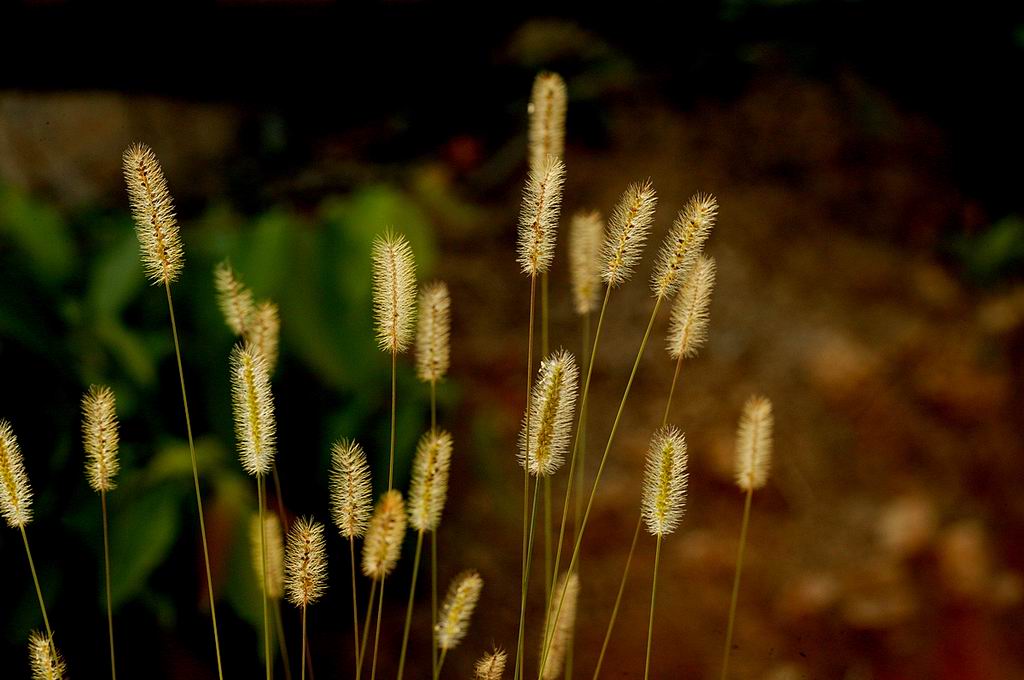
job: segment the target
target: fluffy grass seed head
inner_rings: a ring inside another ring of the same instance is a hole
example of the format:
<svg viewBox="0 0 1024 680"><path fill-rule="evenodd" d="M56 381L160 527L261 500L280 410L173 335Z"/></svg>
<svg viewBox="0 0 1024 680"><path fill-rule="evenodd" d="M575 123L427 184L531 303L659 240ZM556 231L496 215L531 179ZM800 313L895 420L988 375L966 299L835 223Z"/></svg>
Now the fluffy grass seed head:
<svg viewBox="0 0 1024 680"><path fill-rule="evenodd" d="M453 447L451 435L447 431L431 430L423 435L418 444L413 465L412 481L409 489L408 512L409 523L415 531L431 532L436 530L440 522L447 494L450 463Z"/></svg>
<svg viewBox="0 0 1024 680"><path fill-rule="evenodd" d="M670 297L685 280L701 253L703 247L715 223L718 207L717 200L711 194L698 194L693 196L679 213L660 250L652 272L651 287L656 297L663 298Z"/></svg>
<svg viewBox="0 0 1024 680"><path fill-rule="evenodd" d="M162 169L156 156L150 148L143 144L133 144L123 153L123 170L142 258L145 274L153 284L172 283L177 279L183 266L184 256L173 204Z"/></svg>
<svg viewBox="0 0 1024 680"><path fill-rule="evenodd" d="M24 527L32 520L32 493L17 439L9 423L5 420L0 420L0 513L11 528Z"/></svg>
<svg viewBox="0 0 1024 680"><path fill-rule="evenodd" d="M531 170L524 190L518 230L518 261L524 274L535 276L548 271L553 261L565 173L564 163L555 156L547 156L540 166Z"/></svg>
<svg viewBox="0 0 1024 680"><path fill-rule="evenodd" d="M86 472L89 485L95 491L110 491L116 487L115 478L119 470L118 448L119 438L115 395L109 387L92 385L82 399L82 425L83 443L86 454Z"/></svg>
<svg viewBox="0 0 1024 680"><path fill-rule="evenodd" d="M564 668L564 661L567 651L572 644L575 624L579 591L579 579L576 573L566 573L561 576L550 602L545 621L545 639L551 640L542 674L543 680L556 680ZM558 611L557 621L553 619ZM561 601L561 611L557 610ZM543 648L540 653L543 657Z"/></svg>
<svg viewBox="0 0 1024 680"><path fill-rule="evenodd" d="M708 339L709 307L715 282L716 264L712 257L701 255L697 260L677 296L673 305L667 340L668 352L673 359L677 359L681 356L688 359L696 356Z"/></svg>
<svg viewBox="0 0 1024 680"><path fill-rule="evenodd" d="M252 292L239 280L228 261L224 260L215 267L214 274L214 279L218 303L227 325L236 335L241 336L247 332L255 311L255 304Z"/></svg>
<svg viewBox="0 0 1024 680"><path fill-rule="evenodd" d="M609 287L616 287L628 280L641 256L654 215L657 204L657 196L651 180L640 183L634 183L629 186L611 214L601 254L601 278Z"/></svg>
<svg viewBox="0 0 1024 680"><path fill-rule="evenodd" d="M283 539L280 521L276 515L269 514L264 517L263 526L264 535L262 537L266 544L266 595L272 600L279 600L284 594L284 552ZM264 561L261 546L261 527L258 514L252 517L250 528L250 538L254 573L258 579L263 572Z"/></svg>
<svg viewBox="0 0 1024 680"><path fill-rule="evenodd" d="M684 434L672 425L657 429L651 440L645 468L642 497L642 516L649 533L655 536L664 536L672 533L677 527L685 512L688 477L687 468L687 447Z"/></svg>
<svg viewBox="0 0 1024 680"><path fill-rule="evenodd" d="M370 521L363 547L362 570L364 575L374 580L381 580L393 571L399 559L402 543L406 529L406 516L405 507L401 493L396 490L390 490L380 498Z"/></svg>
<svg viewBox="0 0 1024 680"><path fill-rule="evenodd" d="M300 517L293 522L289 531L285 559L285 587L288 601L294 605L304 607L314 603L322 596L327 586L327 562L325 532L324 525L309 518Z"/></svg>
<svg viewBox="0 0 1024 680"><path fill-rule="evenodd" d="M438 615L438 621L435 627L435 638L438 648L442 650L451 650L463 640L468 631L471 618L478 601L483 585L483 580L475 570L467 570L456 576L450 586Z"/></svg>
<svg viewBox="0 0 1024 680"><path fill-rule="evenodd" d="M330 500L332 520L342 536L348 539L360 538L366 533L372 511L372 484L370 468L364 451L360 445L352 440L343 439L332 445L330 476Z"/></svg>
<svg viewBox="0 0 1024 680"><path fill-rule="evenodd" d="M404 236L388 230L374 239L372 247L372 275L373 302L378 344L383 351L398 353L404 352L412 340L415 324L416 302L416 276L414 255L410 245Z"/></svg>
<svg viewBox="0 0 1024 680"><path fill-rule="evenodd" d="M267 364L268 374L273 374L278 360L279 352L280 319L278 306L273 301L266 300L259 303L255 309L251 322L245 336L246 340L255 346L259 350Z"/></svg>
<svg viewBox="0 0 1024 680"><path fill-rule="evenodd" d="M519 459L521 464L528 467L530 474L542 476L551 476L561 467L569 444L578 389L578 371L573 355L566 350L557 350L542 362L537 380L533 387L530 409L529 430L527 434L527 420L524 416L519 439Z"/></svg>
<svg viewBox="0 0 1024 680"><path fill-rule="evenodd" d="M245 471L251 475L261 476L269 473L274 459L276 443L276 422L268 368L264 357L256 346L248 342L234 346L230 358L232 390L234 410L235 429L240 460Z"/></svg>
<svg viewBox="0 0 1024 680"><path fill-rule="evenodd" d="M32 631L29 636L28 648L33 680L59 680L64 677L66 670L65 662L48 637L39 631Z"/></svg>
<svg viewBox="0 0 1024 680"><path fill-rule="evenodd" d="M450 359L450 296L447 286L442 282L435 282L423 287L419 295L419 306L416 350L417 376L424 382L436 382L442 379L448 371Z"/></svg>
<svg viewBox="0 0 1024 680"><path fill-rule="evenodd" d="M500 649L496 649L491 652L486 653L475 663L474 670L474 680L502 680L505 667L507 663L507 653Z"/></svg>
<svg viewBox="0 0 1024 680"><path fill-rule="evenodd" d="M542 72L535 77L528 110L529 116L529 152L531 169L540 168L549 155L560 159L564 158L564 154L567 102L567 90L564 80L557 74L549 72Z"/></svg>
<svg viewBox="0 0 1024 680"><path fill-rule="evenodd" d="M736 453L736 483L742 491L751 491L763 487L767 480L770 468L770 461L773 444L773 411L771 401L764 396L753 396L745 403L738 427Z"/></svg>
<svg viewBox="0 0 1024 680"><path fill-rule="evenodd" d="M582 315L595 311L600 297L601 267L600 253L604 234L604 223L598 211L576 213L570 222L569 241L569 250L570 270L574 305L576 313Z"/></svg>

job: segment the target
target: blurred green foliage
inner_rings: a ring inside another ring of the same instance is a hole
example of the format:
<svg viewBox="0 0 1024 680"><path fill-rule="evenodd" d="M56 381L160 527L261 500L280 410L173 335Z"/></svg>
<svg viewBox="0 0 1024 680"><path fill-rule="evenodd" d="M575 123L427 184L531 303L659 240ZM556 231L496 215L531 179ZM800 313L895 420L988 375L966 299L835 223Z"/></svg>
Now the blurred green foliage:
<svg viewBox="0 0 1024 680"><path fill-rule="evenodd" d="M977 235L962 235L954 239L951 244L952 251L960 260L968 276L979 284L990 285L1002 278L1020 271L1024 268L1024 219L1016 215L1010 215L996 222Z"/></svg>

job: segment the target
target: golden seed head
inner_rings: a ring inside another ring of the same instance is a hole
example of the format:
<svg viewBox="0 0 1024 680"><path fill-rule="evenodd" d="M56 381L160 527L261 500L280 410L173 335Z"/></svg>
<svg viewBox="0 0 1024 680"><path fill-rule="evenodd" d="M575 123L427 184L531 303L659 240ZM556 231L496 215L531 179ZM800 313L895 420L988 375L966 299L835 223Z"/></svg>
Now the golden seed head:
<svg viewBox="0 0 1024 680"><path fill-rule="evenodd" d="M579 591L579 581L577 573L567 574L561 576L550 602L545 621L545 635L542 641L542 647L545 640L550 640L546 659L542 674L543 680L554 680L559 677L564 667L564 661L567 650L572 645L576 616ZM555 621L556 611L558 615Z"/></svg>
<svg viewBox="0 0 1024 680"><path fill-rule="evenodd" d="M119 439L115 395L109 387L92 385L82 398L82 423L83 443L86 454L86 470L89 486L96 491L110 491L116 487L115 478L119 470L118 449Z"/></svg>
<svg viewBox="0 0 1024 680"><path fill-rule="evenodd" d="M766 483L770 468L770 461L773 443L773 411L771 401L764 396L751 396L744 406L737 432L736 459L736 483L742 491L750 491L760 488Z"/></svg>
<svg viewBox="0 0 1024 680"><path fill-rule="evenodd" d="M11 528L24 527L32 520L32 494L27 474L25 470L22 455L15 435L9 423L5 420L0 420L0 513Z"/></svg>
<svg viewBox="0 0 1024 680"><path fill-rule="evenodd" d="M364 575L374 580L382 579L392 572L397 564L406 528L406 515L402 494L396 490L390 490L380 498L370 521L363 547L362 564L362 571Z"/></svg>
<svg viewBox="0 0 1024 680"><path fill-rule="evenodd" d="M692 197L679 213L658 254L652 274L651 286L655 296L661 298L670 297L684 281L700 255L703 247L715 223L718 205L714 195L698 193Z"/></svg>
<svg viewBox="0 0 1024 680"><path fill-rule="evenodd" d="M410 345L415 325L416 301L416 277L414 256L410 245L404 236L389 230L375 238L372 247L373 274L372 279L374 312L376 321L378 345L385 352L402 353Z"/></svg>
<svg viewBox="0 0 1024 680"><path fill-rule="evenodd" d="M278 360L279 350L280 320L278 306L270 301L262 301L256 308L246 334L244 338L258 349L266 361L268 374L273 374Z"/></svg>
<svg viewBox="0 0 1024 680"><path fill-rule="evenodd" d="M604 223L598 211L589 211L575 214L570 222L569 245L569 254L571 278L575 311L581 315L595 311L600 297L601 269L600 252L604 236Z"/></svg>
<svg viewBox="0 0 1024 680"><path fill-rule="evenodd" d="M507 661L507 656L506 652L500 649L495 649L494 651L484 654L476 663L474 667L474 680L502 680L503 674Z"/></svg>
<svg viewBox="0 0 1024 680"><path fill-rule="evenodd" d="M425 382L435 382L441 380L448 371L450 358L450 298L447 286L442 282L435 282L424 287L419 294L419 305L416 356L418 377Z"/></svg>
<svg viewBox="0 0 1024 680"><path fill-rule="evenodd" d="M409 524L417 531L431 532L436 530L440 522L447 495L450 462L453 448L452 436L446 431L432 430L422 436L417 447L413 467L412 480L409 491L408 512Z"/></svg>
<svg viewBox="0 0 1024 680"><path fill-rule="evenodd" d="M307 606L316 602L323 594L327 586L327 567L326 544L324 525L311 519L300 517L293 522L289 531L285 559L285 585L288 601L296 606Z"/></svg>
<svg viewBox="0 0 1024 680"><path fill-rule="evenodd" d="M533 387L529 415L529 431L527 431L527 419L525 415L519 439L519 461L534 475L549 476L555 473L563 463L571 435L578 384L578 371L573 355L564 349L553 353L542 362L537 380Z"/></svg>
<svg viewBox="0 0 1024 680"><path fill-rule="evenodd" d="M468 631L470 620L478 601L483 585L482 578L475 570L467 570L456 576L450 586L438 616L438 621L435 627L435 638L438 648L442 650L451 650L463 640Z"/></svg>
<svg viewBox="0 0 1024 680"><path fill-rule="evenodd" d="M716 264L712 257L700 255L679 292L673 305L667 340L668 352L673 359L677 359L681 356L688 359L696 356L708 339L709 309L710 301L715 282Z"/></svg>
<svg viewBox="0 0 1024 680"><path fill-rule="evenodd" d="M688 478L687 467L687 446L683 433L673 426L665 426L656 431L651 440L644 473L642 500L642 516L648 530L653 536L663 536L673 533L685 513Z"/></svg>
<svg viewBox="0 0 1024 680"><path fill-rule="evenodd" d="M624 193L611 215L602 250L601 278L608 286L615 287L625 282L632 274L636 263L640 260L657 204L657 196L651 180L640 183L631 184Z"/></svg>
<svg viewBox="0 0 1024 680"><path fill-rule="evenodd" d="M282 533L280 521L276 515L270 514L264 517L262 538L266 545L266 591L267 597L273 600L279 600L284 594L284 550ZM263 572L264 566L260 531L261 527L258 515L253 515L250 526L250 537L252 556L255 574L258 579Z"/></svg>
<svg viewBox="0 0 1024 680"><path fill-rule="evenodd" d="M145 273L152 283L171 283L176 280L183 266L184 255L173 204L162 169L157 158L150 148L143 144L134 144L123 153L123 169Z"/></svg>
<svg viewBox="0 0 1024 680"><path fill-rule="evenodd" d="M232 390L236 436L239 455L242 466L248 474L260 476L269 473L274 459L276 444L276 423L269 374L266 362L259 350L251 343L235 345L230 357Z"/></svg>
<svg viewBox="0 0 1024 680"><path fill-rule="evenodd" d="M33 680L60 680L64 675L66 671L65 663L59 652L51 643L51 639L39 631L32 631L29 636L29 654Z"/></svg>
<svg viewBox="0 0 1024 680"><path fill-rule="evenodd" d="M535 276L548 271L553 260L566 166L555 156L548 156L538 168L531 170L524 191L518 231L517 259L524 274Z"/></svg>
<svg viewBox="0 0 1024 680"><path fill-rule="evenodd" d="M560 159L564 158L564 153L567 101L567 90L564 80L555 73L545 72L537 75L534 82L528 110L529 116L529 152L531 169L540 168L549 155Z"/></svg>
<svg viewBox="0 0 1024 680"><path fill-rule="evenodd" d="M237 277L229 262L225 260L216 266L214 272L215 286L217 293L218 303L227 325L236 335L243 336L247 331L255 311L255 305L252 293Z"/></svg>
<svg viewBox="0 0 1024 680"><path fill-rule="evenodd" d="M349 539L360 537L366 533L372 510L372 484L370 468L365 453L360 445L354 441L343 439L332 445L330 477L330 499L332 519L342 536Z"/></svg>

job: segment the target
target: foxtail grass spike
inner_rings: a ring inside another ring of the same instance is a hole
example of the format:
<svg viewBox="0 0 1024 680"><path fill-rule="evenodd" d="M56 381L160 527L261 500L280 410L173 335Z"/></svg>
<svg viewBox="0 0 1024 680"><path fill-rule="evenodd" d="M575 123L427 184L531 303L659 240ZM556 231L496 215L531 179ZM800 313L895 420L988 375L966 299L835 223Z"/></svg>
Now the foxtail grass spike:
<svg viewBox="0 0 1024 680"><path fill-rule="evenodd" d="M679 292L673 305L667 341L668 352L673 359L696 357L699 351L708 340L709 306L715 282L716 266L714 258L702 255L697 260L693 268Z"/></svg>
<svg viewBox="0 0 1024 680"><path fill-rule="evenodd" d="M255 311L255 303L252 293L237 277L229 262L226 260L221 262L215 267L214 274L215 287L217 292L218 305L227 325L235 335L242 336L247 333Z"/></svg>
<svg viewBox="0 0 1024 680"><path fill-rule="evenodd" d="M267 598L276 601L281 599L284 593L284 549L282 531L280 521L276 515L268 514L263 518L263 526L266 549L266 575L265 584ZM263 574L264 556L261 549L261 529L258 515L253 515L250 526L250 539L254 571L258 579Z"/></svg>
<svg viewBox="0 0 1024 680"><path fill-rule="evenodd" d="M761 396L754 396L747 401L744 407L737 431L736 466L736 482L741 490L750 491L760 488L766 483L769 472L773 441L773 412L770 400Z"/></svg>
<svg viewBox="0 0 1024 680"><path fill-rule="evenodd" d="M496 648L494 651L485 654L474 664L474 680L502 680L505 667L507 663L507 652Z"/></svg>
<svg viewBox="0 0 1024 680"><path fill-rule="evenodd" d="M250 343L258 349L266 361L268 374L273 374L277 364L279 353L280 319L278 306L273 302L266 300L258 304L253 315L251 324L245 337Z"/></svg>
<svg viewBox="0 0 1024 680"><path fill-rule="evenodd" d="M401 493L395 489L387 492L380 498L370 521L363 547L362 570L364 575L374 580L381 580L391 573L397 564L406 529L406 511Z"/></svg>
<svg viewBox="0 0 1024 680"><path fill-rule="evenodd" d="M416 272L413 252L406 238L389 230L374 239L372 248L373 282L373 303L378 344L383 351L394 353L405 352L412 339L415 326L416 302Z"/></svg>
<svg viewBox="0 0 1024 680"><path fill-rule="evenodd" d="M527 439L526 418L519 439L519 459L532 475L544 477L554 474L563 463L570 439L574 416L574 410L578 387L578 371L573 355L565 350L559 350L543 361L534 385L530 408L530 429Z"/></svg>
<svg viewBox="0 0 1024 680"><path fill-rule="evenodd" d="M32 492L17 439L9 423L5 420L0 420L0 513L11 528L23 528L32 521Z"/></svg>
<svg viewBox="0 0 1024 680"><path fill-rule="evenodd" d="M231 354L231 377L234 409L235 429L240 460L245 471L250 475L263 476L269 473L274 459L276 444L276 423L268 367L262 354L251 342L235 346Z"/></svg>
<svg viewBox="0 0 1024 680"><path fill-rule="evenodd" d="M112 491L116 486L115 478L119 470L118 448L119 438L115 395L109 387L92 385L82 399L82 422L83 442L86 455L86 469L89 485L95 491Z"/></svg>
<svg viewBox="0 0 1024 680"><path fill-rule="evenodd" d="M172 199L167 187L167 183L157 157L149 147L143 144L134 144L126 150L123 156L123 169L146 277L154 284L171 284L177 279L183 266L184 255Z"/></svg>
<svg viewBox="0 0 1024 680"><path fill-rule="evenodd" d="M679 213L660 250L652 272L651 287L655 296L659 298L671 297L682 284L697 261L704 245L715 223L718 206L715 197L709 194L695 194Z"/></svg>
<svg viewBox="0 0 1024 680"><path fill-rule="evenodd" d="M33 680L59 680L64 677L66 670L65 662L50 640L43 634L37 631L32 631L29 636L29 657Z"/></svg>
<svg viewBox="0 0 1024 680"><path fill-rule="evenodd" d="M634 183L629 186L612 212L601 253L601 278L609 287L614 288L624 283L629 279L641 257L657 205L657 196L651 180L640 183Z"/></svg>
<svg viewBox="0 0 1024 680"><path fill-rule="evenodd" d="M569 239L569 258L574 307L577 314L584 315L596 311L599 306L601 282L601 250L604 237L604 222L597 210L575 214L570 222Z"/></svg>
<svg viewBox="0 0 1024 680"><path fill-rule="evenodd" d="M549 155L560 159L564 158L567 99L567 89L564 81L558 74L547 72L538 74L534 82L528 111L530 120L529 131L529 143L530 169L540 168Z"/></svg>
<svg viewBox="0 0 1024 680"><path fill-rule="evenodd" d="M672 425L657 429L651 440L644 473L642 500L642 514L648 532L655 536L666 536L675 530L685 513L687 484L687 447L684 435Z"/></svg>
<svg viewBox="0 0 1024 680"><path fill-rule="evenodd" d="M563 672L566 653L572 643L575 625L579 590L578 574L562 574L555 590L546 615L544 640L549 640L549 647L541 674L542 680L555 680ZM560 612L556 607L562 601Z"/></svg>
<svg viewBox="0 0 1024 680"><path fill-rule="evenodd" d="M555 156L548 156L538 168L531 170L524 191L518 231L517 260L523 273L530 276L537 276L548 271L553 261L565 173L564 163Z"/></svg>
<svg viewBox="0 0 1024 680"><path fill-rule="evenodd" d="M458 645L464 638L467 633L472 615L477 604L483 585L483 580L475 570L468 570L456 576L451 585L441 608L435 630L435 638L438 648L444 651L449 651Z"/></svg>
<svg viewBox="0 0 1024 680"><path fill-rule="evenodd" d="M299 607L306 607L318 601L325 592L327 585L327 567L326 544L324 525L309 518L301 517L293 522L289 530L285 558L285 589L288 602Z"/></svg>
<svg viewBox="0 0 1024 680"><path fill-rule="evenodd" d="M414 461L408 501L408 515L409 523L413 529L423 532L434 532L439 526L447 494L450 462L453 448L451 435L445 431L431 430L422 436L417 447Z"/></svg>
<svg viewBox="0 0 1024 680"><path fill-rule="evenodd" d="M442 282L434 282L424 287L419 294L419 304L416 354L417 374L421 381L433 383L441 380L448 371L450 359L450 298L447 286Z"/></svg>
<svg viewBox="0 0 1024 680"><path fill-rule="evenodd" d="M360 445L352 440L343 439L332 445L330 477L330 502L332 519L341 536L350 539L361 537L366 533L372 511L372 484L370 468L365 453Z"/></svg>

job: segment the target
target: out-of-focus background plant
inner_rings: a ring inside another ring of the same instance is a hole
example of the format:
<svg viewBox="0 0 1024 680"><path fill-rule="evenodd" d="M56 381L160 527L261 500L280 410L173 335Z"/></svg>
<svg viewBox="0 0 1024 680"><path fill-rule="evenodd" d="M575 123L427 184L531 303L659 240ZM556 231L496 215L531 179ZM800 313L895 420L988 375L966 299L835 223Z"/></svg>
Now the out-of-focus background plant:
<svg viewBox="0 0 1024 680"><path fill-rule="evenodd" d="M717 667L739 508L728 478L732 426L747 393L763 390L775 401L780 461L754 528L737 631L736 677L961 678L1016 677L1024 672L1022 614L1024 522L1019 415L1024 407L1024 206L1020 198L1024 108L1015 96L1024 63L1022 11L996 2L922 11L881 2L698 2L681 17L617 8L592 15L490 8L487 16L425 2L372 5L226 3L169 14L152 35L114 25L82 33L75 3L8 7L2 24L20 36L0 47L7 64L0 89L0 415L16 426L36 494L35 557L72 677L101 677L106 668L100 515L83 477L78 402L90 382L114 388L122 424L122 481L110 498L115 619L124 677L214 677L189 469L165 301L144 279L120 178L120 151L143 139L159 154L180 211L187 266L175 293L204 483L229 675L258 672L261 614L249 557L247 522L255 500L234 453L227 362L233 339L215 306L212 267L226 257L258 297L276 300L282 315L282 361L274 379L280 442L278 463L289 511L326 517L328 445L342 435L363 441L378 475L387 466L389 361L375 347L370 320L370 241L388 225L402 229L416 252L420 281L445 278L453 293L453 371L441 390L441 422L456 434L453 490L441 541L457 558L443 565L441 582L466 566L478 567L488 585L465 659L451 658L449 670L466 678L471 660L493 640L511 648L518 604L518 495L512 445L521 411L527 289L513 262L514 221L525 168L526 99L537 70L557 69L569 83L566 211L609 208L627 183L650 176L660 191L659 231L693 190L714 191L722 205L719 229L707 248L720 262L709 349L684 378L678 420L690 437L692 462L691 511L665 563L662 640L652 665L662 676L713 677ZM601 625L581 627L577 648L586 660L598 647L632 526L644 445L663 402L661 341L652 343L601 503L581 600ZM25 677L24 643L38 616L15 533L0 532L0 667ZM331 538L336 577L313 634L312 653L325 678L348 672L346 607L342 543ZM425 393L409 362L399 362L398 485L402 489L415 442L428 423ZM631 350L600 356L591 422L613 408ZM560 244L554 290L553 345L578 346ZM607 677L636 677L642 644L627 634L609 650ZM638 305L622 304L610 321L608 347L636 345ZM35 34L66 55L60 71L29 61L19 42ZM399 637L404 592L388 601L384 649ZM646 627L643 597L625 606L618 630ZM636 282L622 297L642 301L647 292ZM423 660L427 645L414 643L410 658Z"/></svg>

